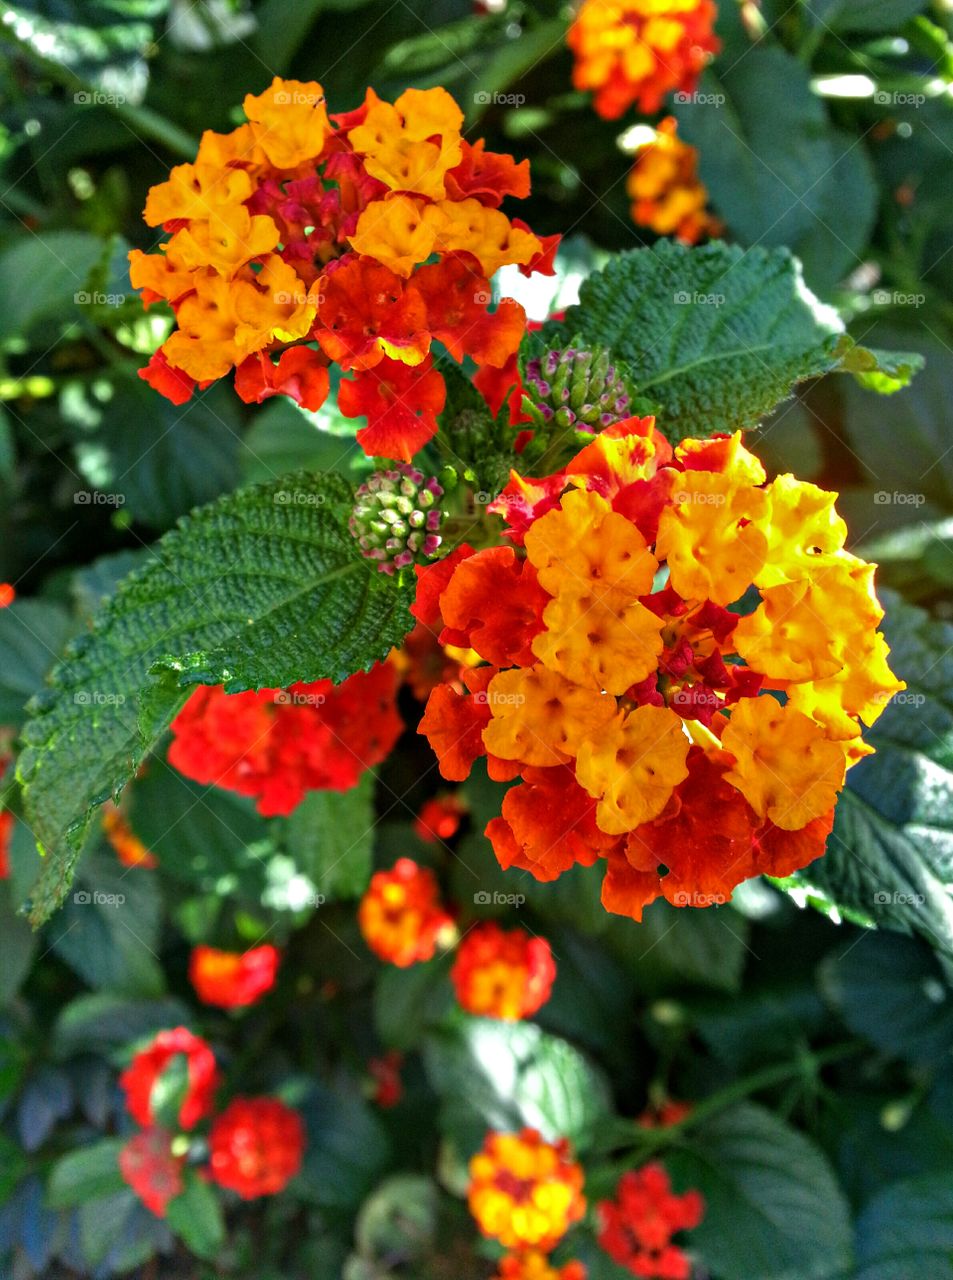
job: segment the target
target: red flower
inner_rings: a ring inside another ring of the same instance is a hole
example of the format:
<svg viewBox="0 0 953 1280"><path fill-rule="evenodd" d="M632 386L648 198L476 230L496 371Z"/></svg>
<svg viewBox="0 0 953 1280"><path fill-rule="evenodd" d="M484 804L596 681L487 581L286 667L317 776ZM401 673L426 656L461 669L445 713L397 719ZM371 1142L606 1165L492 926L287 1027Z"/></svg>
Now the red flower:
<svg viewBox="0 0 953 1280"><path fill-rule="evenodd" d="M0 585L0 608L7 608L13 603L16 597L16 591L13 585L3 581Z"/></svg>
<svg viewBox="0 0 953 1280"><path fill-rule="evenodd" d="M301 801L308 790L321 789L343 791L355 786L362 773L384 759L404 727L395 707L396 673L390 664L379 664L366 673L358 672L336 687L328 680L291 686L288 690L265 690L228 695L221 687L197 689L171 726L174 737L167 760L192 780L256 797L258 811L266 816L289 814Z"/></svg>
<svg viewBox="0 0 953 1280"><path fill-rule="evenodd" d="M261 403L274 395L285 395L309 411L317 411L328 397L330 381L327 366L320 354L305 347L293 347L284 351L276 366L265 352L260 352L249 357L236 369L235 386L237 394L246 403Z"/></svg>
<svg viewBox="0 0 953 1280"><path fill-rule="evenodd" d="M403 1095L403 1084L399 1073L403 1062L403 1054L396 1050L389 1050L382 1057L370 1059L368 1069L374 1082L374 1091L371 1099L383 1109L390 1109L399 1103Z"/></svg>
<svg viewBox="0 0 953 1280"><path fill-rule="evenodd" d="M429 842L448 841L456 834L467 811L464 801L454 793L428 799L422 807L414 822L414 831L422 839Z"/></svg>
<svg viewBox="0 0 953 1280"><path fill-rule="evenodd" d="M463 138L461 163L446 173L447 192L451 199L461 200L472 196L488 207L499 208L505 197L526 198L530 191L530 168L528 159L518 163L509 154L486 152L484 139L480 138L472 145Z"/></svg>
<svg viewBox="0 0 953 1280"><path fill-rule="evenodd" d="M14 815L6 809L0 812L0 880L8 878L10 873L9 852L9 847L14 825Z"/></svg>
<svg viewBox="0 0 953 1280"><path fill-rule="evenodd" d="M601 1228L598 1239L601 1247L614 1261L645 1280L689 1280L692 1265L686 1254L671 1242L674 1233L696 1227L704 1216L704 1201L698 1191L690 1191L681 1196L673 1194L667 1173L661 1164L651 1163L639 1170L624 1174L617 1185L617 1200L601 1202L598 1207Z"/></svg>
<svg viewBox="0 0 953 1280"><path fill-rule="evenodd" d="M400 361L384 358L374 368L358 373L353 380L342 380L339 389L339 408L346 417L366 416L369 424L357 432L356 438L369 456L408 462L437 432L437 416L443 409L446 397L445 382L429 357L417 367L410 367Z"/></svg>
<svg viewBox="0 0 953 1280"><path fill-rule="evenodd" d="M183 1026L158 1033L149 1046L135 1055L129 1067L121 1074L119 1082L126 1095L126 1106L129 1113L144 1128L150 1128L154 1121L152 1109L152 1090L173 1059L183 1054L187 1061L187 1089L180 1106L178 1119L182 1128L188 1131L212 1111L214 1094L221 1080L210 1045Z"/></svg>
<svg viewBox="0 0 953 1280"><path fill-rule="evenodd" d="M347 370L366 370L378 364L385 356L396 357L403 351L408 363L418 365L429 349L430 343L425 305L415 287L407 284L387 267L371 259L352 254L326 275L318 311L318 325L314 333L326 355Z"/></svg>
<svg viewBox="0 0 953 1280"><path fill-rule="evenodd" d="M175 1157L172 1153L172 1136L164 1130L157 1128L148 1128L134 1135L121 1149L118 1159L120 1174L150 1211L158 1217L164 1217L170 1200L184 1191L183 1169L186 1156Z"/></svg>
<svg viewBox="0 0 953 1280"><path fill-rule="evenodd" d="M207 1004L225 1008L248 1006L255 1003L274 986L281 955L276 947L267 944L239 953L230 952L203 945L193 947L189 967L189 978L199 999Z"/></svg>
<svg viewBox="0 0 953 1280"><path fill-rule="evenodd" d="M146 366L138 370L138 376L175 405L181 405L187 402L193 395L198 383L181 369L174 368L169 364L161 348L153 354Z"/></svg>
<svg viewBox="0 0 953 1280"><path fill-rule="evenodd" d="M210 1157L209 1173L213 1181L236 1192L245 1200L280 1192L300 1170L305 1143L304 1127L299 1115L279 1100L270 1098L236 1098L213 1123L209 1139Z"/></svg>
<svg viewBox="0 0 953 1280"><path fill-rule="evenodd" d="M552 598L539 585L535 570L529 560L518 560L512 546L489 548L460 564L439 599L440 612L447 626L440 638L442 643L474 648L481 657L498 666L531 665L535 660L531 649L532 639L543 630L542 611Z"/></svg>
<svg viewBox="0 0 953 1280"><path fill-rule="evenodd" d="M513 1021L531 1016L549 999L556 974L556 968L549 943L544 938L532 936L522 929L505 931L493 921L475 925L461 940L450 976L460 1005L471 1014Z"/></svg>
<svg viewBox="0 0 953 1280"><path fill-rule="evenodd" d="M467 252L444 255L439 262L421 267L414 276L414 284L426 304L427 324L433 337L441 341L455 360L461 361L466 353L478 363L501 367L516 353L525 329L525 312L520 304L511 299L502 299L494 313L487 310L491 299L490 285L475 258Z"/></svg>

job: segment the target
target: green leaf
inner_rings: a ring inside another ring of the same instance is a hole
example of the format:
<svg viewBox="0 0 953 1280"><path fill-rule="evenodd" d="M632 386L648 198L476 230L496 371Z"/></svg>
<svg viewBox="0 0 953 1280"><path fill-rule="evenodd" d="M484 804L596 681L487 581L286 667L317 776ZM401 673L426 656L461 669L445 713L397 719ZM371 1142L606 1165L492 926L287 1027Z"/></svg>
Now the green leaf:
<svg viewBox="0 0 953 1280"><path fill-rule="evenodd" d="M821 25L834 31L853 32L894 32L910 18L923 10L925 0L816 0L813 4L805 8L804 18L813 25Z"/></svg>
<svg viewBox="0 0 953 1280"><path fill-rule="evenodd" d="M919 941L889 934L869 934L861 937L846 952L828 957L819 971L821 989L853 1032L863 1036L885 1052L915 1063L940 1063L948 1058L953 1037L953 995L928 947Z"/></svg>
<svg viewBox="0 0 953 1280"><path fill-rule="evenodd" d="M832 127L824 104L812 88L809 70L798 58L777 46L760 48L755 56L720 62L703 77L698 94L676 108L681 135L700 150L700 172L715 210L726 223L733 239L747 246L786 246L800 259L810 287L827 291L855 267L867 244L877 210L877 189L862 139ZM763 109L767 93L784 103L784 112Z"/></svg>
<svg viewBox="0 0 953 1280"><path fill-rule="evenodd" d="M286 397L275 397L254 419L242 442L241 463L244 482L266 482L296 469L335 471L343 474L369 469L369 461L355 442L353 422L346 420L350 432L345 435L324 429L336 411L327 403L318 414L311 414L299 408Z"/></svg>
<svg viewBox="0 0 953 1280"><path fill-rule="evenodd" d="M858 383L867 390L889 395L908 386L914 377L924 367L924 356L914 352L884 351L857 344L849 335L844 335L834 353L839 358L839 368L854 375Z"/></svg>
<svg viewBox="0 0 953 1280"><path fill-rule="evenodd" d="M953 1184L947 1172L898 1183L885 1189L862 1211L857 1226L858 1280L908 1280L912 1276L928 1277L932 1280L953 1280Z"/></svg>
<svg viewBox="0 0 953 1280"><path fill-rule="evenodd" d="M287 820L287 848L297 867L327 900L359 897L366 888L371 875L375 824L374 801L375 775L367 771L355 787L345 792L316 791L309 794Z"/></svg>
<svg viewBox="0 0 953 1280"><path fill-rule="evenodd" d="M438 1024L454 1005L453 991L449 978L452 956L444 955L427 962L415 964L403 969L393 965L385 966L376 981L374 993L374 1022L378 1035L386 1046L406 1051L414 1049L428 1028Z"/></svg>
<svg viewBox="0 0 953 1280"><path fill-rule="evenodd" d="M33 701L19 765L27 816L49 860L32 905L32 921L41 923L64 900L94 808L123 788L196 684L224 684L228 692L328 678L338 681L382 658L409 631L413 578L391 579L362 557L347 529L353 491L340 476L295 473L277 482L231 494L185 519L156 545L156 559L128 578L94 622L91 632L73 643L51 677L52 688Z"/></svg>
<svg viewBox="0 0 953 1280"><path fill-rule="evenodd" d="M215 1190L192 1170L187 1170L185 1177L185 1190L169 1202L166 1216L169 1226L182 1240L191 1252L201 1258L215 1258L225 1242L225 1226L221 1203Z"/></svg>
<svg viewBox="0 0 953 1280"><path fill-rule="evenodd" d="M73 629L69 615L61 606L44 600L20 599L0 612L0 724L18 726L23 722L25 704L42 686L44 678L61 653Z"/></svg>
<svg viewBox="0 0 953 1280"><path fill-rule="evenodd" d="M102 1053L150 1038L160 1030L189 1024L189 1010L176 999L148 1000L133 999L105 992L80 996L70 1002L59 1015L52 1029L51 1041L54 1057L64 1059L89 1051Z"/></svg>
<svg viewBox="0 0 953 1280"><path fill-rule="evenodd" d="M125 1184L119 1169L118 1157L127 1139L110 1138L70 1152L58 1159L52 1169L47 1187L47 1201L51 1208L58 1209L74 1207L103 1197L124 1188Z"/></svg>
<svg viewBox="0 0 953 1280"><path fill-rule="evenodd" d="M920 933L935 950L948 976L953 973L953 913L949 891L953 864L953 627L906 603L889 591L880 593L887 612L882 628L891 648L891 667L909 687L892 701L865 737L877 752L848 771L847 785L838 802L834 828L825 854L793 878L800 889L815 889L833 903L857 917L906 933Z"/></svg>
<svg viewBox="0 0 953 1280"><path fill-rule="evenodd" d="M441 1096L444 1126L464 1146L478 1144L487 1128L510 1130L526 1125L538 1129L546 1138L568 1137L579 1151L586 1150L610 1111L608 1086L602 1074L584 1055L566 1041L546 1033L533 1023L509 1023L461 1017L455 1026L432 1032L424 1042L424 1062L432 1088Z"/></svg>
<svg viewBox="0 0 953 1280"><path fill-rule="evenodd" d="M36 937L25 920L15 914L8 885L0 883L0 935L3 939L3 963L0 967L0 1007L6 1006L16 994L30 967L35 951Z"/></svg>
<svg viewBox="0 0 953 1280"><path fill-rule="evenodd" d="M681 1146L665 1159L676 1189L696 1188L703 1194L707 1206L702 1223L690 1234L693 1246L720 1280L832 1280L845 1272L851 1262L851 1229L846 1201L823 1154L805 1137L759 1105L745 1103L731 1108L686 1133Z"/></svg>
<svg viewBox="0 0 953 1280"><path fill-rule="evenodd" d="M390 1159L390 1146L384 1126L363 1099L352 1094L335 1092L317 1085L300 1109L307 1125L308 1138L302 1170L295 1181L295 1189L322 1208L353 1213L377 1184Z"/></svg>
<svg viewBox="0 0 953 1280"><path fill-rule="evenodd" d="M659 403L659 427L676 440L751 427L790 393L797 381L829 371L835 362L832 352L842 327L836 313L819 302L805 287L799 265L786 250L743 249L716 242L692 250L667 241L653 247L621 254L582 285L579 304L566 313L565 332L579 332L588 342L605 344L626 363L642 394Z"/></svg>
<svg viewBox="0 0 953 1280"><path fill-rule="evenodd" d="M0 1202L6 1203L14 1187L27 1171L29 1164L27 1157L18 1145L4 1133L0 1132Z"/></svg>
<svg viewBox="0 0 953 1280"><path fill-rule="evenodd" d="M53 230L18 238L0 253L0 293L5 301L0 317L0 341L15 336L30 337L41 323L59 323L66 317L78 317L76 296L83 293L90 274L104 251L104 242L92 233L68 230ZM50 330L46 328L44 346L50 345Z"/></svg>

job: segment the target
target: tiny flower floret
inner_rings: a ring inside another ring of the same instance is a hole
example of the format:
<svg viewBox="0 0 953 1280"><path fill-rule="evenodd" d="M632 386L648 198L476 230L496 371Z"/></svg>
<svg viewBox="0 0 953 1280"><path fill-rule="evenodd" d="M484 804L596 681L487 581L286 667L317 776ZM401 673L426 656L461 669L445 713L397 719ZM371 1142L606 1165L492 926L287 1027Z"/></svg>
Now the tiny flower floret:
<svg viewBox="0 0 953 1280"><path fill-rule="evenodd" d="M434 558L441 544L440 529L443 513L439 505L445 491L434 476L425 477L424 473L410 464L403 464L395 468L376 472L357 489L349 526L365 557L376 561L380 571L391 574L416 562Z"/></svg>

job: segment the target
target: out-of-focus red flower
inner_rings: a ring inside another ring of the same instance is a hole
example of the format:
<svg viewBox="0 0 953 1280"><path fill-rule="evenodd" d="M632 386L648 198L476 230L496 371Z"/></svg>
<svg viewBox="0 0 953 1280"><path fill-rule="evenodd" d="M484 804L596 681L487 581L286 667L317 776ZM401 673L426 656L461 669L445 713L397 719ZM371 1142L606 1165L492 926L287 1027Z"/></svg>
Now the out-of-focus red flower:
<svg viewBox="0 0 953 1280"><path fill-rule="evenodd" d="M300 1170L305 1144L304 1126L298 1113L275 1098L236 1098L213 1123L209 1139L210 1162L209 1173L213 1181L235 1192L245 1200L280 1192Z"/></svg>
<svg viewBox="0 0 953 1280"><path fill-rule="evenodd" d="M346 791L387 755L404 726L395 707L397 676L391 664L379 664L369 671L354 674L337 687L328 680L291 686L288 690L265 690L228 695L221 687L197 689L171 726L174 737L167 756L170 763L193 780L256 797L258 811L266 816L289 814L311 789Z"/></svg>
<svg viewBox="0 0 953 1280"><path fill-rule="evenodd" d="M172 1152L172 1135L158 1127L146 1129L134 1135L121 1149L118 1159L120 1172L124 1180L152 1213L159 1217L165 1217L168 1203L184 1190L183 1169L186 1156L175 1157Z"/></svg>
<svg viewBox="0 0 953 1280"><path fill-rule="evenodd" d="M16 591L13 585L3 581L0 585L0 608L5 608L14 602L16 595Z"/></svg>
<svg viewBox="0 0 953 1280"><path fill-rule="evenodd" d="M673 1193L666 1170L659 1163L651 1163L639 1170L626 1173L620 1178L615 1201L602 1201L598 1206L601 1227L598 1239L601 1247L615 1262L647 1280L690 1280L691 1264L688 1256L671 1241L675 1233L697 1227L704 1215L704 1200L698 1191L689 1191L680 1196Z"/></svg>
<svg viewBox="0 0 953 1280"><path fill-rule="evenodd" d="M135 834L129 822L115 804L108 802L103 806L102 815L103 832L122 865L129 867L155 868L158 864L157 858Z"/></svg>
<svg viewBox="0 0 953 1280"><path fill-rule="evenodd" d="M153 1126L152 1090L173 1059L181 1055L187 1060L187 1088L180 1105L179 1122L183 1129L190 1130L211 1112L220 1078L213 1053L207 1042L183 1027L160 1031L147 1047L135 1055L129 1067L121 1074L119 1082L126 1095L126 1106L130 1115L145 1128Z"/></svg>
<svg viewBox="0 0 953 1280"><path fill-rule="evenodd" d="M636 1118L636 1122L639 1126L647 1128L666 1128L680 1123L693 1111L693 1105L688 1102L670 1098L666 1098L658 1103L652 1103Z"/></svg>
<svg viewBox="0 0 953 1280"><path fill-rule="evenodd" d="M587 1270L584 1264L577 1260L573 1260L557 1268L553 1266L545 1254L537 1250L507 1254L500 1260L499 1269L493 1280L586 1280Z"/></svg>
<svg viewBox="0 0 953 1280"><path fill-rule="evenodd" d="M274 986L281 957L279 950L270 944L264 944L241 953L220 950L204 945L194 947L190 956L189 977L199 999L207 1004L225 1008L243 1007L254 1004Z"/></svg>
<svg viewBox="0 0 953 1280"><path fill-rule="evenodd" d="M441 904L438 884L432 871L407 858L400 858L390 870L376 872L359 906L358 921L365 942L379 958L402 968L432 958L438 946L453 935L453 921Z"/></svg>
<svg viewBox="0 0 953 1280"><path fill-rule="evenodd" d="M456 834L468 809L462 798L455 793L451 793L431 798L424 803L414 822L414 831L420 838L429 842L448 841Z"/></svg>
<svg viewBox="0 0 953 1280"><path fill-rule="evenodd" d="M15 820L14 815L6 810L2 810L0 814L0 880L8 878L10 873L9 848Z"/></svg>
<svg viewBox="0 0 953 1280"><path fill-rule="evenodd" d="M522 929L504 931L496 922L488 921L473 926L461 941L450 973L459 1003L468 1012L476 1015L514 1021L531 1016L549 999L557 971L547 939L533 936Z"/></svg>
<svg viewBox="0 0 953 1280"><path fill-rule="evenodd" d="M383 1056L371 1059L367 1066L374 1084L373 1101L383 1109L390 1109L399 1103L404 1093L400 1072L403 1062L403 1054L396 1050L389 1050Z"/></svg>

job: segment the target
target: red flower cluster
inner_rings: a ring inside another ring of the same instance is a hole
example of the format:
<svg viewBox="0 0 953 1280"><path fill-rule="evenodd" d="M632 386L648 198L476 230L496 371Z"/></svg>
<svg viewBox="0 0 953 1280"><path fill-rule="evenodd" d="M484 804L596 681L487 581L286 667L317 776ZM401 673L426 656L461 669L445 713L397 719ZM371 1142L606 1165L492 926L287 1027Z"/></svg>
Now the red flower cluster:
<svg viewBox="0 0 953 1280"><path fill-rule="evenodd" d="M532 936L523 929L504 930L494 922L484 922L474 926L461 940L451 972L451 977L459 1003L468 1012L476 1015L512 1021L531 1016L543 1006L551 995L556 969L549 943L544 938Z"/></svg>
<svg viewBox="0 0 953 1280"><path fill-rule="evenodd" d="M390 870L375 872L358 908L358 923L367 946L381 959L402 968L431 959L439 945L449 943L454 936L453 920L442 906L438 883L432 871L419 865L409 858L400 858Z"/></svg>
<svg viewBox="0 0 953 1280"><path fill-rule="evenodd" d="M121 1175L150 1211L158 1217L164 1217L170 1200L182 1193L185 1187L183 1175L185 1155L177 1156L172 1153L172 1136L161 1128L148 1128L134 1135L121 1149L118 1159Z"/></svg>
<svg viewBox="0 0 953 1280"><path fill-rule="evenodd" d="M152 1108L152 1095L154 1086L175 1058L184 1056L187 1063L187 1089L180 1106L179 1123L184 1130L190 1130L210 1113L213 1107L214 1094L221 1080L211 1047L184 1027L173 1029L159 1032L149 1046L135 1055L130 1065L121 1075L119 1082L126 1095L127 1110L137 1122L145 1128L153 1127L155 1119Z"/></svg>
<svg viewBox="0 0 953 1280"><path fill-rule="evenodd" d="M8 878L10 873L9 854L9 847L14 825L14 815L6 809L0 812L0 880Z"/></svg>
<svg viewBox="0 0 953 1280"><path fill-rule="evenodd" d="M598 1206L600 1222L599 1244L614 1261L645 1280L690 1280L691 1264L686 1254L671 1241L674 1233L695 1228L704 1217L704 1200L698 1191L690 1191L680 1196L673 1193L667 1173L660 1164L652 1163L639 1170L624 1174L618 1184L616 1201L602 1201Z"/></svg>
<svg viewBox="0 0 953 1280"><path fill-rule="evenodd" d="M211 1178L220 1185L235 1191L245 1200L280 1192L300 1169L305 1145L304 1127L298 1114L275 1098L236 1098L213 1123L209 1139Z"/></svg>
<svg viewBox="0 0 953 1280"><path fill-rule="evenodd" d="M396 673L390 664L379 664L366 673L358 672L336 687L330 680L294 685L286 690L265 690L227 695L221 687L196 689L171 726L174 737L167 760L192 780L256 797L258 811L265 816L288 815L311 789L343 791L355 786L361 775L386 757L404 727L396 708Z"/></svg>
<svg viewBox="0 0 953 1280"><path fill-rule="evenodd" d="M429 842L449 841L456 834L467 811L466 805L462 798L454 794L447 794L429 799L422 807L414 822L414 831L422 839Z"/></svg>
<svg viewBox="0 0 953 1280"><path fill-rule="evenodd" d="M240 953L220 950L204 945L194 947L190 958L189 977L199 999L207 1004L225 1008L243 1007L254 1004L274 986L281 957L280 951L269 943Z"/></svg>

